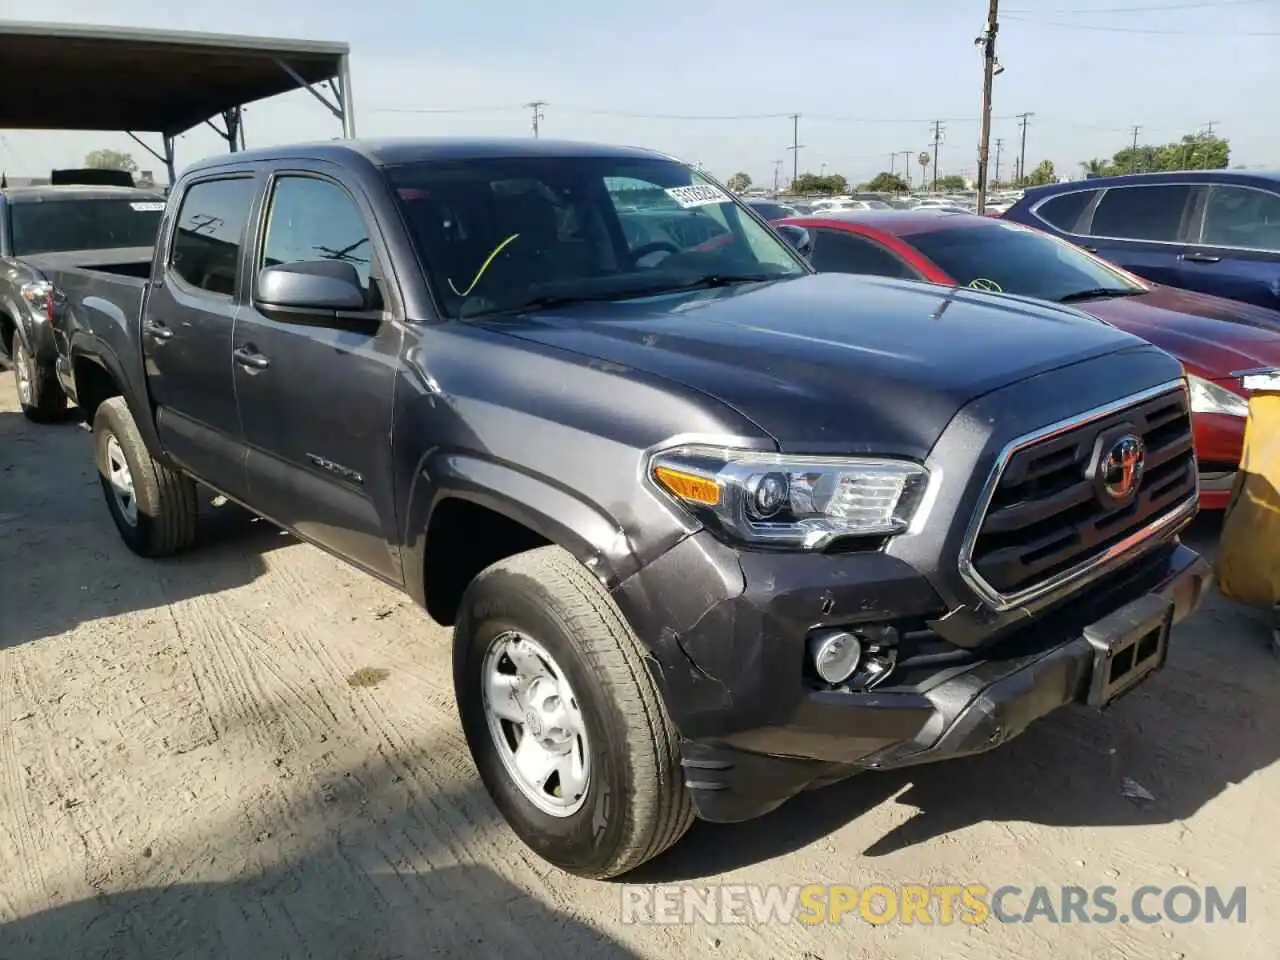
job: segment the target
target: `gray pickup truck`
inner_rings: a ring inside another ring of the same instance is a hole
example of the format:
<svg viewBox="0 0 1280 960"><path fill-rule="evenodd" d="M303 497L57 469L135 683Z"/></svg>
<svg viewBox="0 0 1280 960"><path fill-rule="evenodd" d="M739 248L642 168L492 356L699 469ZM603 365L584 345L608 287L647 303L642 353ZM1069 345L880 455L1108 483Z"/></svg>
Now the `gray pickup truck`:
<svg viewBox="0 0 1280 960"><path fill-rule="evenodd" d="M90 419L106 505L125 543L142 556L174 554L197 539L197 481L408 593L454 634L454 680L461 721L481 778L512 828L545 859L584 877L621 875L675 843L694 818L738 822L767 812L802 790L862 771L906 766L990 750L1066 704L1109 705L1164 665L1172 625L1196 609L1210 571L1177 537L1199 504L1185 376L1169 354L1067 308L914 282L815 274L800 254L804 231L777 232L713 181L673 158L643 150L520 139L326 143L235 154L198 163L175 183L150 261L56 271L59 380Z"/></svg>
<svg viewBox="0 0 1280 960"><path fill-rule="evenodd" d="M71 266L105 266L136 261L140 248L149 249L153 245L164 206L164 195L156 191L115 186L57 185L0 189L0 352L7 355L14 368L20 406L27 418L40 423L55 419L65 411L66 399L53 371L56 354L51 318L54 308L52 289L43 271Z"/></svg>

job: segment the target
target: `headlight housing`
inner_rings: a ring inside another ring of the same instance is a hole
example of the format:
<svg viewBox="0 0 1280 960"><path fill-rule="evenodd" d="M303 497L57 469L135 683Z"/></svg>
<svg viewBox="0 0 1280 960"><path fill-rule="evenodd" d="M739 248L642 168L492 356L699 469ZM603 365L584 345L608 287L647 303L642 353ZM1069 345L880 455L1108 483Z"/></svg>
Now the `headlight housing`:
<svg viewBox="0 0 1280 960"><path fill-rule="evenodd" d="M929 474L921 465L900 460L833 457L799 457L752 451L684 445L655 455L647 468L651 480L707 525L747 544L817 551L840 539L891 536L906 531L929 486Z"/></svg>
<svg viewBox="0 0 1280 960"><path fill-rule="evenodd" d="M1189 374L1187 378L1189 387L1192 413L1217 414L1244 418L1248 416L1249 407L1246 399L1219 385L1208 380Z"/></svg>

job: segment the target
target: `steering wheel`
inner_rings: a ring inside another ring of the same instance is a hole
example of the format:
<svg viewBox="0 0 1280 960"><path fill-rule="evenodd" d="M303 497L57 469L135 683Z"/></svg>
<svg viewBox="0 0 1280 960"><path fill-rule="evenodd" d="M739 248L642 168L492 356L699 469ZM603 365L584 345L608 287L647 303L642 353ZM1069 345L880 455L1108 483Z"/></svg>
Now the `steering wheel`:
<svg viewBox="0 0 1280 960"><path fill-rule="evenodd" d="M680 253L680 248L676 245L668 241L656 241L644 244L631 253L632 264L637 264L639 260L652 253L664 251L674 255Z"/></svg>

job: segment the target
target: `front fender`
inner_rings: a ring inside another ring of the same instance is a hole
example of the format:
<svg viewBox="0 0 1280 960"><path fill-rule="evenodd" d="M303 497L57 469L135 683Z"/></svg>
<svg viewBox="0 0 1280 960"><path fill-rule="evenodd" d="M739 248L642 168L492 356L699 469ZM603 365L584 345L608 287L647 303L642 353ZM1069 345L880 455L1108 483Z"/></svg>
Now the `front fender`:
<svg viewBox="0 0 1280 960"><path fill-rule="evenodd" d="M404 553L406 586L417 603L423 603L426 537L435 508L446 499L462 499L502 514L570 552L610 588L633 573L640 565L621 526L595 505L547 479L474 454L438 451L428 452L415 473L405 520L406 539Z"/></svg>

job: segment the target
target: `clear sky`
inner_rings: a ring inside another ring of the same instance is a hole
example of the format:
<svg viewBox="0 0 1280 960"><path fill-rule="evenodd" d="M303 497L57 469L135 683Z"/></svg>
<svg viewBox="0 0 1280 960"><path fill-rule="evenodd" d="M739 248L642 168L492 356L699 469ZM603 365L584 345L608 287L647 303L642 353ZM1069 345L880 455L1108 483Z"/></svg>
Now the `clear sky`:
<svg viewBox="0 0 1280 960"><path fill-rule="evenodd" d="M786 114L800 112L800 171L823 169L861 181L888 167L891 151L911 151L911 175L920 176L914 156L930 146L933 118L946 119L938 166L943 174L975 172L982 62L974 41L984 27L987 0L803 0L656 0L608 5L584 0L421 2L410 0L229 0L193 5L140 0L42 0L21 10L42 20L347 41L350 45L359 135L530 135L529 100L545 100L543 136L650 145L702 164L721 178L743 169L758 182L772 183L777 159L789 175L792 125ZM1232 140L1232 165L1280 167L1280 131L1275 122L1280 76L1280 0L1003 0L998 54L1005 71L995 79L993 140L1004 138L1001 172L1010 173L1020 134L1013 114L1034 111L1027 135L1027 168L1048 157L1062 174L1080 176L1079 160L1109 155L1130 142L1132 125L1141 124L1140 142L1166 143L1215 121L1214 131ZM12 175L42 175L55 166L78 165L97 146L131 151L145 169L160 168L122 134L2 131L0 165ZM249 146L338 135L336 120L303 92L247 107L245 124ZM178 165L222 148L216 136L204 128L179 140Z"/></svg>

